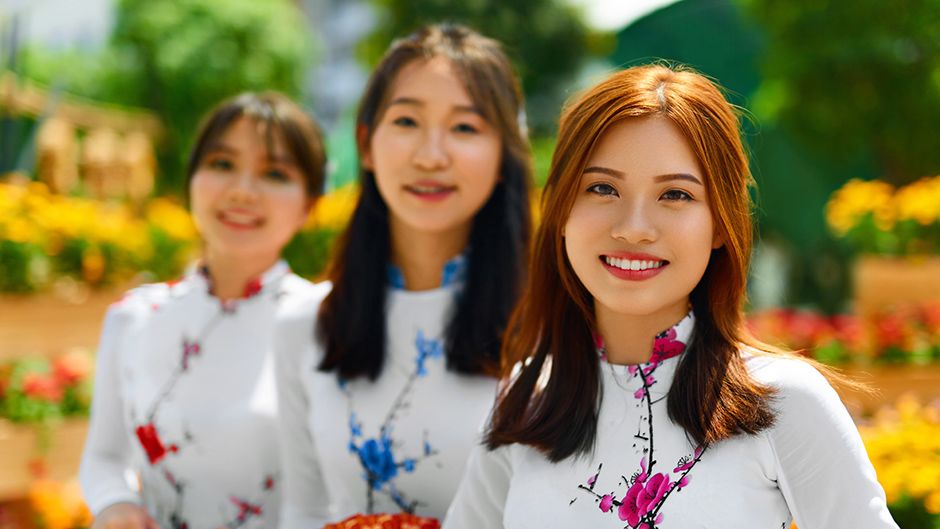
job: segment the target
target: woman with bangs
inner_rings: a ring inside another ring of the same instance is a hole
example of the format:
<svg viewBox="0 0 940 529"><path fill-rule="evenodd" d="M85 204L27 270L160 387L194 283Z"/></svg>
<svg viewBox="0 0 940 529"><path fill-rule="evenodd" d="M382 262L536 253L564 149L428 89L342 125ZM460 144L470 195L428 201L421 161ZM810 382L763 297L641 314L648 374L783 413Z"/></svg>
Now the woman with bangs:
<svg viewBox="0 0 940 529"><path fill-rule="evenodd" d="M277 405L272 355L272 335L278 306L293 298L308 296L314 285L292 273L280 256L283 248L304 223L323 187L326 158L318 126L302 108L280 93L246 93L221 103L205 118L188 161L187 184L191 212L203 244L201 259L179 280L135 288L108 309L99 346L90 426L78 475L86 501L95 517L93 529L271 528L277 524L282 485L276 430Z"/></svg>
<svg viewBox="0 0 940 529"><path fill-rule="evenodd" d="M742 315L753 230L748 190L751 179L735 113L716 85L697 73L660 66L642 66L615 73L577 98L562 114L557 145L543 199L543 219L535 238L534 268L504 341L503 383L483 445L474 451L444 529L602 527L641 529L742 528L789 528L794 519L801 529L855 529L896 528L855 425L827 379L839 380L822 366L788 353L771 350L747 336Z"/></svg>
<svg viewBox="0 0 940 529"><path fill-rule="evenodd" d="M530 230L529 194L532 166L523 123L523 102L517 78L498 43L462 26L435 24L393 43L374 71L362 98L357 119L361 194L347 229L338 242L326 281L315 296L285 308L278 331L278 375L287 488L282 521L285 528L314 527L354 515L403 512L441 518L452 500L469 452L476 442L495 393L501 335L521 287Z"/></svg>

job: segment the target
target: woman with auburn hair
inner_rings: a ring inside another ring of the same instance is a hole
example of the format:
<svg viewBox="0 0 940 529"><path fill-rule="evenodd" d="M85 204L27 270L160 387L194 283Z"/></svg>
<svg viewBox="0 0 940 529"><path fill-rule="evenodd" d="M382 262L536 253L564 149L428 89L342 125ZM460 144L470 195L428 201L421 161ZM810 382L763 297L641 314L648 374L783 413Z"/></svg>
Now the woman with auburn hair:
<svg viewBox="0 0 940 529"><path fill-rule="evenodd" d="M788 528L794 518L801 528L896 528L855 425L826 378L824 368L791 354L768 349L746 335L742 314L753 229L750 217L748 161L739 137L738 118L717 87L699 73L645 65L619 72L587 91L564 111L543 202L543 219L535 238L534 269L504 341L504 381L482 446L474 452L444 529L547 527L712 528Z"/></svg>
<svg viewBox="0 0 940 529"><path fill-rule="evenodd" d="M531 172L529 149L523 124L523 101L516 77L499 43L461 26L433 25L393 43L373 73L361 101L357 121L361 194L349 225L340 240L320 294L284 309L277 347L286 488L282 522L286 528L313 527L353 515L404 512L441 518L450 504L469 455L495 396L501 337L521 287L530 230L529 195Z"/></svg>

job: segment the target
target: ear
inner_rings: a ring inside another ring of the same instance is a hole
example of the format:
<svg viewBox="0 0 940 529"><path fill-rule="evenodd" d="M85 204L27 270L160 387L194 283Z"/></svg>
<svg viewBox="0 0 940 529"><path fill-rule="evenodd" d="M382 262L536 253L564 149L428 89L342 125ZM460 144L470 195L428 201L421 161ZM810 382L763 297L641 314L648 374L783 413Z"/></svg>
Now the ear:
<svg viewBox="0 0 940 529"><path fill-rule="evenodd" d="M317 202L320 197L312 198L307 200L300 219L299 222L298 230L303 228L309 218L315 207Z"/></svg>
<svg viewBox="0 0 940 529"><path fill-rule="evenodd" d="M364 124L357 124L356 129L356 141L360 156L360 163L363 168L370 171L373 171L373 163L370 144L369 146L369 128Z"/></svg>
<svg viewBox="0 0 940 529"><path fill-rule="evenodd" d="M716 250L720 248L724 245L724 237L716 228L713 233L712 250Z"/></svg>

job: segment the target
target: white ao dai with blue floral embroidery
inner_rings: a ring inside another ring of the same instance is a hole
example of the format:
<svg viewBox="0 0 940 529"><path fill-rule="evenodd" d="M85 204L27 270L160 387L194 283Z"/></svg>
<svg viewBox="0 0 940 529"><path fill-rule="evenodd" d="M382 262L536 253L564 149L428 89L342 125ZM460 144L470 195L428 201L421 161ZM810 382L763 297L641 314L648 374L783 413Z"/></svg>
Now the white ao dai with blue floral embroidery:
<svg viewBox="0 0 940 529"><path fill-rule="evenodd" d="M324 522L338 521L354 514L411 511L422 516L443 517L455 493L466 462L494 398L496 382L490 378L460 375L445 369L443 338L461 283L452 282L436 290L416 292L389 287L387 297L386 361L379 378L373 382L363 378L341 383L335 374L316 370L324 351L312 340L316 313L330 286L323 284L315 297L287 307L281 315L276 343L285 479L285 500L280 527L288 529L321 527Z"/></svg>

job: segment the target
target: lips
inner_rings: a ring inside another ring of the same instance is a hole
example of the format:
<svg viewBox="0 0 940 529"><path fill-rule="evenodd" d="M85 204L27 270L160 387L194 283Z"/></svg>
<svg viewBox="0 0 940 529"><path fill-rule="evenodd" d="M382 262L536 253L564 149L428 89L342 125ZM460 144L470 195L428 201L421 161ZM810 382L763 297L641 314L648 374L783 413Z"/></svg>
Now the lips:
<svg viewBox="0 0 940 529"><path fill-rule="evenodd" d="M451 185L429 180L424 180L409 184L404 186L404 190L413 196L426 201L439 201L447 198L457 190L456 186Z"/></svg>
<svg viewBox="0 0 940 529"><path fill-rule="evenodd" d="M263 218L255 214L240 210L222 210L216 215L219 221L228 227L239 230L246 230L258 228L264 223Z"/></svg>
<svg viewBox="0 0 940 529"><path fill-rule="evenodd" d="M615 253L599 256L599 260L608 272L620 279L639 281L654 277L660 273L669 265L669 261L665 260L653 255L647 254L623 253Z"/></svg>

